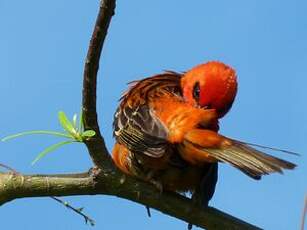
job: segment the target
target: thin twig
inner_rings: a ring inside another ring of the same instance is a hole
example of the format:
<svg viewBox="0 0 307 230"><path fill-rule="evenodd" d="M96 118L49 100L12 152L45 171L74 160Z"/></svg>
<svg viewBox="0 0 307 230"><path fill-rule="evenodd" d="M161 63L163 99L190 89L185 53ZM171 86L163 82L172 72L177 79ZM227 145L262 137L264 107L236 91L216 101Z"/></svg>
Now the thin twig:
<svg viewBox="0 0 307 230"><path fill-rule="evenodd" d="M56 197L51 196L50 198L51 198L63 205L69 209L70 209L83 217L84 217L86 225L88 223L90 223L91 226L94 226L95 225L95 221L81 211L83 211L83 208L75 208L72 206L67 202L60 199Z"/></svg>
<svg viewBox="0 0 307 230"><path fill-rule="evenodd" d="M7 170L12 172L16 174L19 174L17 171L10 167L4 164L0 163L0 167L7 169Z"/></svg>
<svg viewBox="0 0 307 230"><path fill-rule="evenodd" d="M151 215L151 211L149 206L145 206L147 213L147 214L150 219Z"/></svg>

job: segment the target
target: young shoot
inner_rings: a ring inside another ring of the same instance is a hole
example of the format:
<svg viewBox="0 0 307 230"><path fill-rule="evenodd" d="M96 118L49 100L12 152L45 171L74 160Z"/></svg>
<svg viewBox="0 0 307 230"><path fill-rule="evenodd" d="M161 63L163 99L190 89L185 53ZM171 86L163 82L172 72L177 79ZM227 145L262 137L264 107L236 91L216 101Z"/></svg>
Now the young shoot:
<svg viewBox="0 0 307 230"><path fill-rule="evenodd" d="M22 132L4 137L1 141L6 141L20 137L28 135L38 134L49 135L60 137L67 139L67 140L59 142L50 146L46 148L38 154L36 158L31 162L33 166L36 162L49 153L67 144L78 142L83 142L88 139L92 137L96 134L94 130L84 130L83 120L81 111L79 118L79 122L77 122L79 116L76 114L73 115L72 121L69 120L67 116L64 111L58 111L58 119L60 124L64 130L63 132L52 131L44 130L34 130L30 131Z"/></svg>

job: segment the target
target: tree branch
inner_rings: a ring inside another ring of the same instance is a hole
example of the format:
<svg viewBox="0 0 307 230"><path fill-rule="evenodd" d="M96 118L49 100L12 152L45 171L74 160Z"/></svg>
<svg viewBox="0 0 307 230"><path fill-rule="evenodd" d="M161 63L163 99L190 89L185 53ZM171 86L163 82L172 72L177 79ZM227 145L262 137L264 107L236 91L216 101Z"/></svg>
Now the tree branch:
<svg viewBox="0 0 307 230"><path fill-rule="evenodd" d="M195 205L190 199L176 193L168 192L159 193L156 188L148 184L126 176L124 182L121 176L119 180L118 176L117 176L112 179L113 184L116 184L116 187L113 186L109 194L130 200L158 210L166 214L177 218L189 223L206 229L223 230L240 230L244 229L255 230L259 230L259 228L236 218L217 209L210 207L206 209ZM115 182L117 181L121 182L118 184Z"/></svg>
<svg viewBox="0 0 307 230"><path fill-rule="evenodd" d="M85 142L89 150L89 153L93 161L96 166L101 166L103 165L112 168L112 164L110 164L110 158L103 138L100 133L97 117L96 104L96 95L97 75L99 67L99 62L103 45L111 19L114 14L115 6L115 0L105 0L101 2L99 12L96 21L89 47L85 63L84 72L82 106L83 116L83 120L85 129L93 129L96 133L95 138L91 138L91 139ZM101 151L96 151L98 149Z"/></svg>
<svg viewBox="0 0 307 230"><path fill-rule="evenodd" d="M66 176L60 177L62 176L36 175L24 175L12 173L0 173L0 205L17 198L31 197L48 196L59 196L76 195L80 195L91 194L93 190L95 183L92 178L88 176L80 177L80 174L76 174L76 177L73 177L73 173L66 177Z"/></svg>
<svg viewBox="0 0 307 230"><path fill-rule="evenodd" d="M52 196L50 198L54 200L63 205L74 212L83 217L85 221L85 223L90 223L91 226L94 226L95 225L95 221L91 218L82 212L83 210L83 208L76 208L70 205L69 203L62 200L56 197Z"/></svg>
<svg viewBox="0 0 307 230"><path fill-rule="evenodd" d="M260 230L256 227L211 207L206 209L194 206L190 199L175 193L171 193L165 192L161 194L151 185L146 183L124 175L118 172L102 171L98 175L85 173L80 177L81 174L76 174L76 178L72 174L60 176L38 175L28 175L24 176L19 174L9 173L0 173L0 205L18 198L29 197L55 196L88 195L95 195L100 194L117 196L123 198L148 206L152 207L166 214L173 216L182 220L207 229L243 229Z"/></svg>

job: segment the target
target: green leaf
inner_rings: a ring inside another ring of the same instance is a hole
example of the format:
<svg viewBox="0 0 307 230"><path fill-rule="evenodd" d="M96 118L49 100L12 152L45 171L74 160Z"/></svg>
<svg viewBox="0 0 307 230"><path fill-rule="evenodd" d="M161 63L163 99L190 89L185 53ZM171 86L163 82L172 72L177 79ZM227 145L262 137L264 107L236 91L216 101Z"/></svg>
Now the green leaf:
<svg viewBox="0 0 307 230"><path fill-rule="evenodd" d="M85 131L81 134L82 138L86 138L95 136L96 132L93 130L87 130Z"/></svg>
<svg viewBox="0 0 307 230"><path fill-rule="evenodd" d="M63 111L60 111L58 114L58 118L61 125L64 129L65 130L73 137L80 142L81 138L79 134L76 130L73 125L69 120L66 115Z"/></svg>
<svg viewBox="0 0 307 230"><path fill-rule="evenodd" d="M42 130L34 130L32 131L28 131L15 134L7 136L1 139L1 141L5 141L17 138L18 137L29 135L38 134L44 134L56 136L68 138L73 138L69 135L64 133L52 131Z"/></svg>
<svg viewBox="0 0 307 230"><path fill-rule="evenodd" d="M73 116L73 120L72 118L74 128L77 130L77 114L74 114Z"/></svg>
<svg viewBox="0 0 307 230"><path fill-rule="evenodd" d="M82 132L84 128L83 123L83 111L82 107L80 111L79 124L79 129L77 129L81 132Z"/></svg>
<svg viewBox="0 0 307 230"><path fill-rule="evenodd" d="M37 157L33 160L31 164L33 165L39 160L47 154L53 151L66 144L69 144L74 142L76 141L72 141L71 140L67 141L63 141L50 146L46 148L46 149L39 153Z"/></svg>

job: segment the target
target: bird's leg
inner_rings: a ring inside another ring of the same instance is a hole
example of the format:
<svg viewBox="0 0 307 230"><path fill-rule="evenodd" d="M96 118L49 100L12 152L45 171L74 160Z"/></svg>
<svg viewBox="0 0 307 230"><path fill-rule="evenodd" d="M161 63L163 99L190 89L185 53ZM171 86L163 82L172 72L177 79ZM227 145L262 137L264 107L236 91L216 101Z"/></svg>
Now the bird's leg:
<svg viewBox="0 0 307 230"><path fill-rule="evenodd" d="M154 174L154 170L152 170L148 172L145 178L145 181L147 181L156 187L159 193L159 195L162 194L163 190L163 186L162 183L157 180L153 179ZM150 208L149 206L145 206L145 209L146 207L148 217L151 217L151 213Z"/></svg>
<svg viewBox="0 0 307 230"><path fill-rule="evenodd" d="M206 208L208 207L209 202L212 197L214 193L218 175L218 163L213 163L208 165L207 166L207 170L204 175L199 186L196 189L193 194L191 198L192 202L195 206ZM193 226L190 222L188 225L188 230L191 230ZM206 170L205 167L204 170ZM191 212L193 211L192 209Z"/></svg>
<svg viewBox="0 0 307 230"><path fill-rule="evenodd" d="M199 186L193 193L191 199L192 202L194 206L202 206L202 201L201 194ZM193 226L193 224L192 223L188 223L187 228L188 230L192 230ZM190 211L192 214L193 210L193 206ZM207 205L208 207L208 202Z"/></svg>

